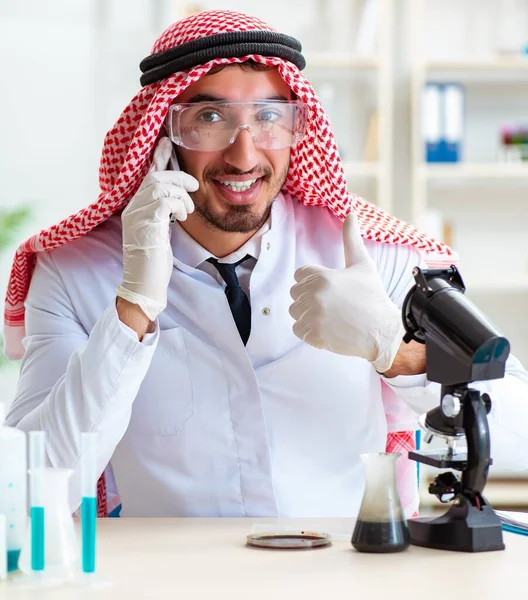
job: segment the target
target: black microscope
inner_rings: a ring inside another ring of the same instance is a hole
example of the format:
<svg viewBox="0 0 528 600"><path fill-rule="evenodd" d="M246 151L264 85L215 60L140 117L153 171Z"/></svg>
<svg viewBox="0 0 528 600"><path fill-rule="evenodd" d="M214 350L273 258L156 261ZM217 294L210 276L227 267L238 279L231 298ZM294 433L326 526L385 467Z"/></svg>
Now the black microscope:
<svg viewBox="0 0 528 600"><path fill-rule="evenodd" d="M483 495L492 459L490 453L490 436L487 415L491 408L491 398L470 387L471 382L504 378L506 361L510 352L510 343L464 295L466 289L459 272L454 265L447 269L414 269L413 274L416 283L407 295L402 308L403 323L406 331L404 342L414 340L426 345L426 371L428 380L441 384L440 405L419 417L420 426L426 431L425 442L439 436L447 442L447 448L441 451L408 452L410 459L441 469L452 469L438 475L429 487L429 492L437 496L442 503L453 503L446 513L436 518L415 518L408 521L412 545L459 551L474 552L504 549L501 521ZM455 444L465 440L467 449L459 449ZM461 471L460 479L451 471Z"/></svg>

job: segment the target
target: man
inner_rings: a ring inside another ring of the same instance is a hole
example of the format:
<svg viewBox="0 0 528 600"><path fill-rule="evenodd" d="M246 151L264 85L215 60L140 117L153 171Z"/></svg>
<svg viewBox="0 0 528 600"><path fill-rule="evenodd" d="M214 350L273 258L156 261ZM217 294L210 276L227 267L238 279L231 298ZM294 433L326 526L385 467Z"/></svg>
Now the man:
<svg viewBox="0 0 528 600"><path fill-rule="evenodd" d="M7 321L16 324L16 283L29 281L34 250L39 251L25 303L25 349L18 391L7 422L24 430L44 429L49 433L48 458L53 466L77 468L81 431L97 431L99 472L111 464L125 516L344 516L357 514L364 487L360 453L397 450L406 429L415 427L417 414L439 404L438 388L426 382L424 347L403 343L399 308L412 282L411 269L435 250L451 261L450 250L348 194L330 127L314 92L299 71L304 65L299 44L252 17L225 11L210 11L186 18L169 28L154 45L153 54L142 62L142 89L106 137L100 172L102 194L95 205L24 245L16 256ZM495 461L509 458L507 443L525 448L528 428L528 375L513 357L504 380L482 384L495 400L490 418ZM417 509L416 473L408 468L399 483L408 515ZM73 478L73 504L78 505L78 471ZM527 467L520 451L515 468Z"/></svg>

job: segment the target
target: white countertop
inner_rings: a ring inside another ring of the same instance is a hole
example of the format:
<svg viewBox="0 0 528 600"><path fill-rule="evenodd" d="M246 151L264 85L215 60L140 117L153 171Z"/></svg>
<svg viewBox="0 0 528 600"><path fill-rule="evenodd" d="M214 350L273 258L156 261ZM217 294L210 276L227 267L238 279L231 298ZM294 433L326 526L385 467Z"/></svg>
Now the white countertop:
<svg viewBox="0 0 528 600"><path fill-rule="evenodd" d="M0 598L11 600L49 600L99 598L155 600L169 598L183 600L208 598L212 600L309 599L325 600L330 598L410 600L417 598L428 600L462 597L496 600L506 593L505 584L512 585L518 594L525 588L528 559L528 537L504 533L506 550L473 554L426 549L413 546L401 553L387 554L360 554L351 547L350 538L354 525L354 519L306 519L284 520L242 519L100 519L98 523L97 575L112 582L111 587L99 590L66 587L32 590L16 586L17 576L11 575L6 582L0 582ZM312 550L295 551L250 549L244 543L254 524L275 524L280 528L294 528L330 533L336 536L331 547Z"/></svg>

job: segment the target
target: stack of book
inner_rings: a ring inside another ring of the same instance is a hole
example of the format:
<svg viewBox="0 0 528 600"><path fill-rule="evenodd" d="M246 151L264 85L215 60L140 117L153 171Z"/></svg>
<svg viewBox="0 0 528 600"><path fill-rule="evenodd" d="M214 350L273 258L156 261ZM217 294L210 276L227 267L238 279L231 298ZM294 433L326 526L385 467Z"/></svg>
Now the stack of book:
<svg viewBox="0 0 528 600"><path fill-rule="evenodd" d="M501 520L503 530L506 531L523 535L528 535L528 513L521 512L503 511L496 510L495 512Z"/></svg>

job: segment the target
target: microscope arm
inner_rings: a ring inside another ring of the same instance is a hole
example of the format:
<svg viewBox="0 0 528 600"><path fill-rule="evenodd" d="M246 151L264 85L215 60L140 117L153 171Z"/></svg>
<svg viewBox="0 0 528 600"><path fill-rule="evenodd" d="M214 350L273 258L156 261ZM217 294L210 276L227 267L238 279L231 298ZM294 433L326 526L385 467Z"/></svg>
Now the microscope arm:
<svg viewBox="0 0 528 600"><path fill-rule="evenodd" d="M466 389L463 401L463 421L467 445L467 467L462 473L462 485L463 493L481 494L485 487L491 462L490 449L490 436L487 416L491 403L488 394L483 395L476 389Z"/></svg>

